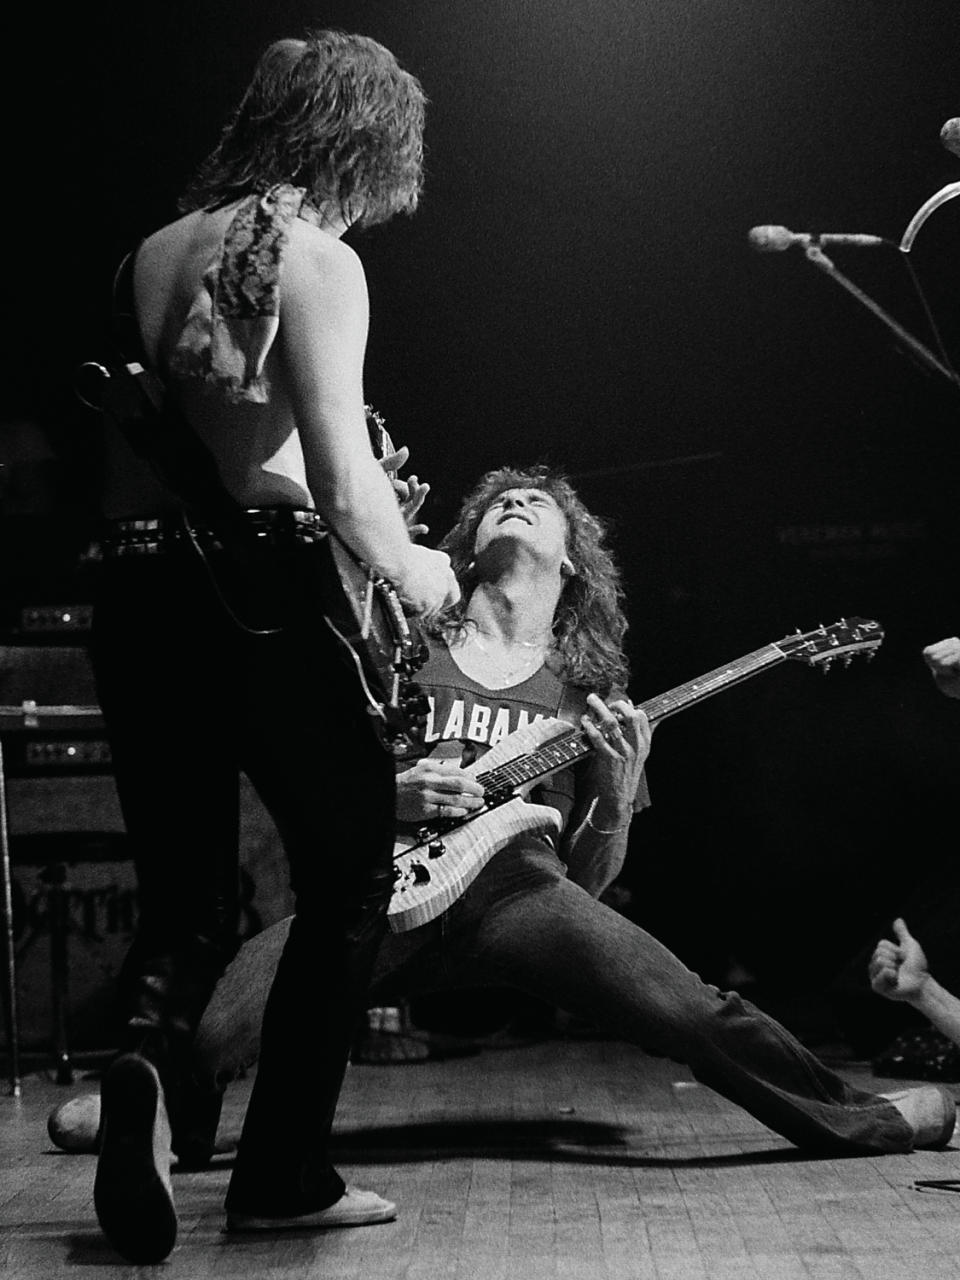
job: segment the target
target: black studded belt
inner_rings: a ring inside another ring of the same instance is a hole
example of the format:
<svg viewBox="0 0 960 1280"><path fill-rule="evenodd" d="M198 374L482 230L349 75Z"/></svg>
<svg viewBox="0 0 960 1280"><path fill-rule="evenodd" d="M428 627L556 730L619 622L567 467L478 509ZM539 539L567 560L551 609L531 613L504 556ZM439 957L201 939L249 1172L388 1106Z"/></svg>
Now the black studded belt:
<svg viewBox="0 0 960 1280"><path fill-rule="evenodd" d="M193 544L207 551L223 550L221 536L211 522L180 515L112 519L105 522L99 541L103 557L110 558L162 555ZM326 535L326 526L318 512L312 510L284 507L244 508L241 518L256 546L281 548L316 542Z"/></svg>

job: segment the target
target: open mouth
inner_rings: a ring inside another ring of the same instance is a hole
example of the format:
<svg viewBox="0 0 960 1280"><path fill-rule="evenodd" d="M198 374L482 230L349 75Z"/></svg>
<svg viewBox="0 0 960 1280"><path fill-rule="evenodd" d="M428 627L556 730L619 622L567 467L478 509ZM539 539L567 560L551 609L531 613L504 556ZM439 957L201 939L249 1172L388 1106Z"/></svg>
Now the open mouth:
<svg viewBox="0 0 960 1280"><path fill-rule="evenodd" d="M532 524L530 517L518 511L512 511L503 514L498 520L496 524L501 525L506 521L512 519L519 519L526 523Z"/></svg>

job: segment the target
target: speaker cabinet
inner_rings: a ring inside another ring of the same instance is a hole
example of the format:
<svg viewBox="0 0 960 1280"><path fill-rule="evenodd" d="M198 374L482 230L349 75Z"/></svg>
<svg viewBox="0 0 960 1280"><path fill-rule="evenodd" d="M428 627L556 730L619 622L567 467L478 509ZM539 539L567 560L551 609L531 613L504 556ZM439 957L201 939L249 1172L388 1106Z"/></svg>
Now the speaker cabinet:
<svg viewBox="0 0 960 1280"><path fill-rule="evenodd" d="M71 1050L94 1050L110 1047L116 1034L114 995L117 976L137 924L137 889L132 863L124 854L122 817L112 776L102 775L17 777L7 780L7 796L14 861L12 866L20 1041L24 1050L45 1048L51 1044L56 1013L52 935L58 924L63 929L66 952L66 1026ZM241 935L249 937L293 911L286 861L275 827L246 778L241 787Z"/></svg>

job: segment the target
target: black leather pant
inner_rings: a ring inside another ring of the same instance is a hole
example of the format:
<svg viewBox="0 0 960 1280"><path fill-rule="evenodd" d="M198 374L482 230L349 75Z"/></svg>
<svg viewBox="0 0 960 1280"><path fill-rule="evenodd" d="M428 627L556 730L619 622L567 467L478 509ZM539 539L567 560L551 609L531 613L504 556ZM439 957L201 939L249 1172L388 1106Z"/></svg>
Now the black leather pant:
<svg viewBox="0 0 960 1280"><path fill-rule="evenodd" d="M273 577L273 606L265 615L248 583L214 552L206 563L185 544L159 553L104 561L95 609L92 654L124 819L133 848L139 887L139 928L120 982L128 1047L146 1052L162 1073L174 1127L193 1036L215 983L235 950L238 907L239 773L245 771L276 823L289 861L297 915L267 1003L261 1057L228 1196L232 1208L287 1214L324 1207L339 1198L344 1187L326 1154L336 1102L392 887L393 763L373 732L360 686L317 609L302 607L310 590L280 554ZM279 632L254 635L229 614L212 583L211 566L239 618ZM299 572L319 550L313 545L293 550Z"/></svg>

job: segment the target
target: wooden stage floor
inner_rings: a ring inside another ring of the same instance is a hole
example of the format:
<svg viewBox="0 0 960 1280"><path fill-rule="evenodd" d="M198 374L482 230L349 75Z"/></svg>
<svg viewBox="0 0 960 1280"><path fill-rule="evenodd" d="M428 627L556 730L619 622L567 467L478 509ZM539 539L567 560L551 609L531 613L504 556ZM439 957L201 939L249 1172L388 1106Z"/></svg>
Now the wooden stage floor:
<svg viewBox="0 0 960 1280"><path fill-rule="evenodd" d="M337 1126L337 1162L347 1178L397 1200L401 1214L394 1224L318 1234L301 1233L241 1239L223 1234L222 1202L231 1158L225 1154L210 1171L173 1175L181 1224L178 1246L163 1268L139 1271L192 1280L211 1277L292 1280L767 1280L960 1280L960 1193L915 1190L915 1180L960 1178L960 1151L838 1160L805 1158L740 1110L694 1082L686 1069L609 1041L570 1038L495 1050L447 1062L349 1068ZM139 1274L112 1252L98 1232L91 1205L94 1158L58 1153L46 1136L48 1109L74 1092L96 1089L91 1079L70 1090L33 1073L25 1078L22 1099L0 1098L0 1272L5 1280L86 1280ZM250 1081L232 1087L220 1135L236 1133ZM840 1069L869 1088L902 1087L849 1064Z"/></svg>

